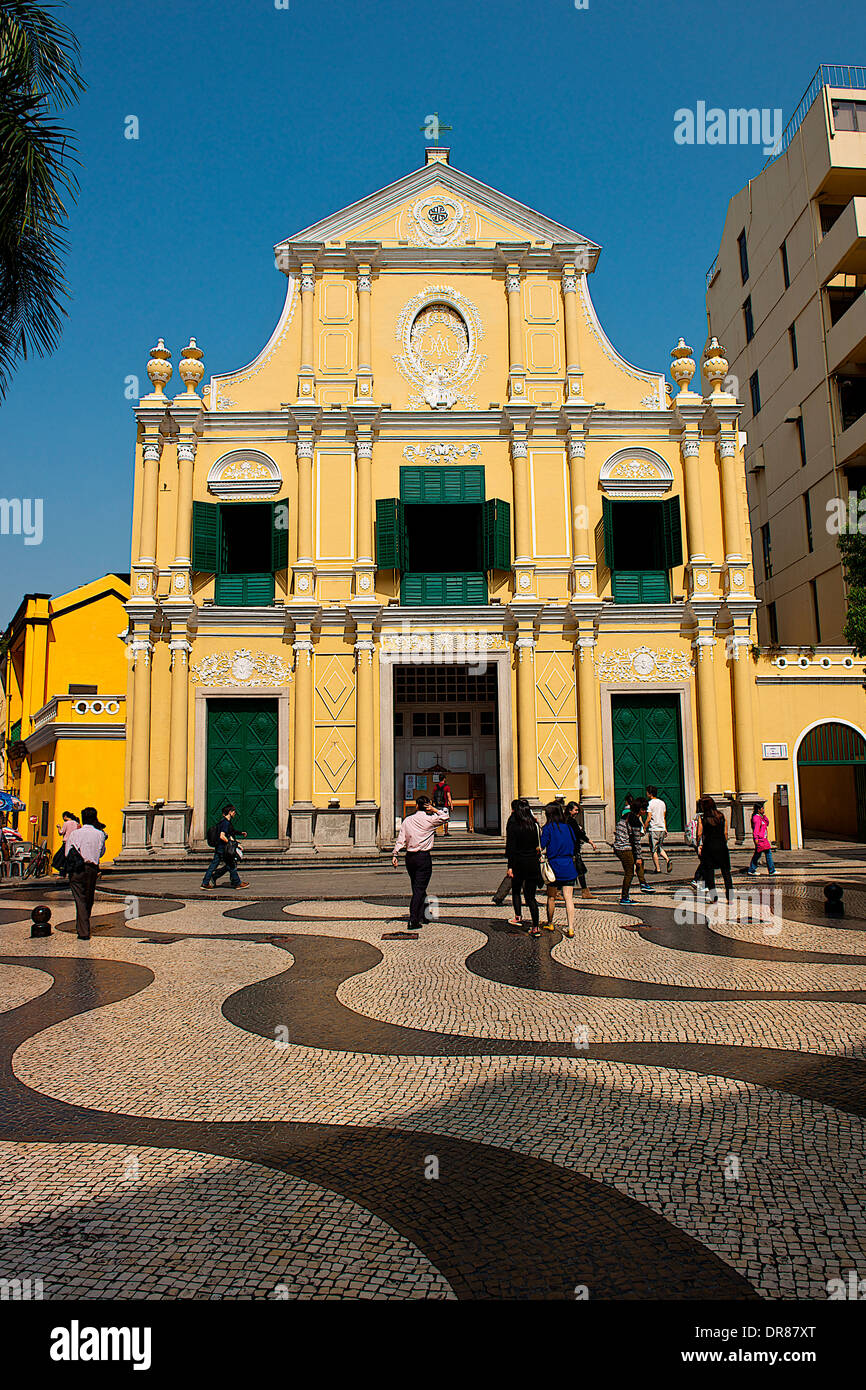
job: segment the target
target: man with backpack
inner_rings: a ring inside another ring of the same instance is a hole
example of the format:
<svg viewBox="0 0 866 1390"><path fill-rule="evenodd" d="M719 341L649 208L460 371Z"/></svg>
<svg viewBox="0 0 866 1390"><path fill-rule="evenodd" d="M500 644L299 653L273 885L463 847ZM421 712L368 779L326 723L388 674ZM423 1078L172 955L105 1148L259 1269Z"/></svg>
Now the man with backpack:
<svg viewBox="0 0 866 1390"><path fill-rule="evenodd" d="M222 811L222 817L216 826L209 828L206 841L214 848L214 856L207 870L201 887L206 890L227 870L230 876L230 885L233 889L249 887L248 883L240 879L237 867L237 837L232 824L237 811L233 804L227 804ZM240 835L245 838L247 831L241 831Z"/></svg>

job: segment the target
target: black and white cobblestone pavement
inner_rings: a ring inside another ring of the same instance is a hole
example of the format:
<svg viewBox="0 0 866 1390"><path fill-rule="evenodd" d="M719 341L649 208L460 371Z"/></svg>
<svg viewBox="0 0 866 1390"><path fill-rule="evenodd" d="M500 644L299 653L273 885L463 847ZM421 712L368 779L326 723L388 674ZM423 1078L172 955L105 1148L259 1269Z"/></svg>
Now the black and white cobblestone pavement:
<svg viewBox="0 0 866 1390"><path fill-rule="evenodd" d="M593 1299L828 1299L828 1282L866 1267L866 865L826 855L817 868L793 867L780 874L781 914L774 921L760 907L724 921L676 905L672 880L654 879L658 893L621 910L612 873L597 874L600 899L579 904L575 939L547 932L534 942L457 869L434 878L437 916L414 941L403 938L405 876L341 871L291 881L291 895L158 898L153 878L103 880L90 943L78 942L65 889L4 883L0 889L0 1277L43 1280L45 1299L571 1299L582 1285ZM829 876L846 883L846 917L826 918L821 887ZM30 908L50 905L54 935L30 939Z"/></svg>

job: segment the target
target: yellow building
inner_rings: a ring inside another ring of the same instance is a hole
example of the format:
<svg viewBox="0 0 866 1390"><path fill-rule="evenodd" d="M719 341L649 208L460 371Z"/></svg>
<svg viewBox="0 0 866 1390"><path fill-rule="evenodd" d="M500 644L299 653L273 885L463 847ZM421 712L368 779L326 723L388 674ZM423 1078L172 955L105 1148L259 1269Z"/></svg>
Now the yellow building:
<svg viewBox="0 0 866 1390"><path fill-rule="evenodd" d="M80 814L83 805L95 805L108 833L108 854L117 853L121 846L127 662L123 636L129 592L128 575L109 574L58 597L42 594L26 595L6 631L5 685L6 697L6 790L16 793L27 807L17 815L18 827L25 839L47 840L52 851L60 844L55 827L65 809Z"/></svg>
<svg viewBox="0 0 866 1390"><path fill-rule="evenodd" d="M391 841L404 804L438 766L447 768L458 814L479 832L500 832L515 794L543 802L559 792L579 799L592 838L610 835L623 796L655 782L668 804L671 828L682 828L702 791L725 803L738 830L754 798L788 787L794 843L800 836L799 761L808 765L804 824L815 829L834 788L863 776L864 664L845 649L760 655L753 651L755 607L739 402L722 390L729 364L713 341L704 357L705 396L691 389L696 364L682 339L672 354L673 390L661 371L636 368L617 354L598 321L588 287L601 250L595 243L450 166L447 150L430 149L424 167L276 245L276 267L287 279L285 307L270 340L250 365L202 383L202 354L193 339L178 363L184 391L167 398L171 353L160 340L147 367L153 390L138 405L128 646L130 654L124 860L171 859L203 847L206 829L225 800L233 800L252 844L289 854L372 852ZM830 761L820 724L830 719L850 729Z"/></svg>

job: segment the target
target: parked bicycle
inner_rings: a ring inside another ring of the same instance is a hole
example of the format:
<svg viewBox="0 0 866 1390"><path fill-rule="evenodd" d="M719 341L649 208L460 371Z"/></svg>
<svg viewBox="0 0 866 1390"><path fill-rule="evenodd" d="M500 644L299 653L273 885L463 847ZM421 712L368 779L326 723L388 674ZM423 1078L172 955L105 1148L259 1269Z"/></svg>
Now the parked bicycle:
<svg viewBox="0 0 866 1390"><path fill-rule="evenodd" d="M28 863L24 873L24 878L40 878L48 875L50 871L50 856L46 839L34 852Z"/></svg>

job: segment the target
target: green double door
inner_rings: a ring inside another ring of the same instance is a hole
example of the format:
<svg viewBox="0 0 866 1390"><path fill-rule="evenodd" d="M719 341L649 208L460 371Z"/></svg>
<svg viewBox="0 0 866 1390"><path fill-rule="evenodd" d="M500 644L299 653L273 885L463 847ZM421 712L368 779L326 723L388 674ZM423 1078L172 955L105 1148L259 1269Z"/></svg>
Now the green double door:
<svg viewBox="0 0 866 1390"><path fill-rule="evenodd" d="M612 695L612 716L614 779L617 817L625 803L626 793L644 797L648 783L656 786L667 807L667 825L669 830L678 831L685 828L680 710L678 696L650 696Z"/></svg>
<svg viewBox="0 0 866 1390"><path fill-rule="evenodd" d="M279 836L277 789L278 739L277 701L273 699L243 699L209 699L207 726L207 825L212 825L219 819L223 806L229 801L237 807L237 815L234 824L252 839L275 839Z"/></svg>

